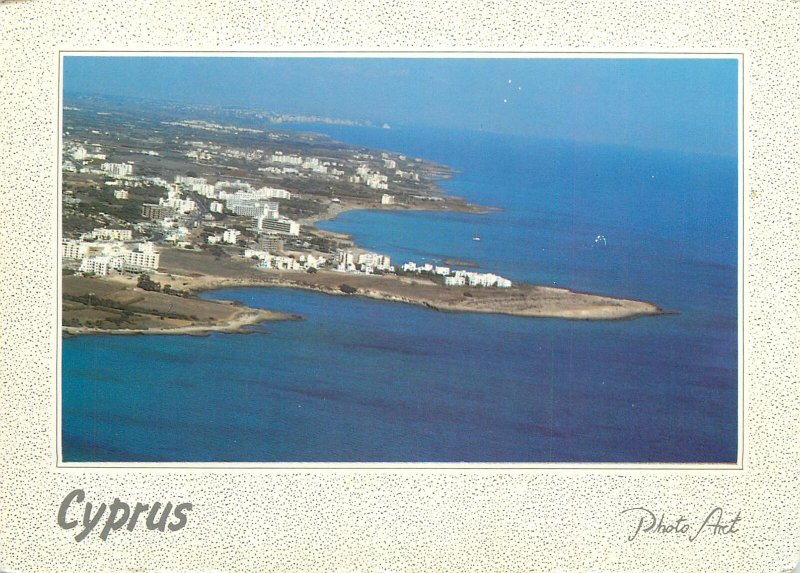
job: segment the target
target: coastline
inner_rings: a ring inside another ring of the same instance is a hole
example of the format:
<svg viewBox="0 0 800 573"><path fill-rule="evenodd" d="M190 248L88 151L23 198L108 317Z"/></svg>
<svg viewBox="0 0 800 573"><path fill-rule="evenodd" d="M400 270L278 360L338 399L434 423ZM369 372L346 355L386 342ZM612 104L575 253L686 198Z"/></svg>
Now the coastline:
<svg viewBox="0 0 800 573"><path fill-rule="evenodd" d="M67 277L75 287L71 300L70 316L63 319L62 332L68 336L95 334L171 334L206 335L212 332L246 333L248 327L266 321L303 319L298 316L242 306L231 302L200 299L192 295L204 291L235 287L294 288L336 296L357 296L390 302L416 305L440 312L498 314L523 317L577 320L624 320L672 313L650 302L543 285L516 283L510 288L492 288L445 286L426 277L396 274L370 275L321 270L315 272L263 270L228 250L213 255L202 249L167 248L162 248L160 268L151 275L154 280L177 289L178 294L145 291L138 287L134 276L110 276L102 278ZM455 212L480 215L502 209L473 203L462 197L448 194L437 181L450 178L456 173L446 165L426 164L429 180L422 193L402 203L384 204L375 200L347 197L328 199L321 210L296 220L314 235L360 250L349 234L320 229L316 224L353 210ZM446 263L477 268L477 263L450 258ZM110 299L102 299L103 285L115 285ZM314 252L317 257L326 253Z"/></svg>
<svg viewBox="0 0 800 573"><path fill-rule="evenodd" d="M331 220L348 211L361 210L395 212L414 211L466 213L480 215L502 210L501 208L472 203L462 197L442 194L448 200L440 205L435 202L426 205L416 204L403 204L381 205L375 203L349 200L336 203L330 202L325 211L308 217L297 220L302 225L312 226L315 232L330 235L340 235L340 234L318 228L315 223L326 220Z"/></svg>
<svg viewBox="0 0 800 573"><path fill-rule="evenodd" d="M252 332L249 327L268 321L302 320L302 316L267 309L251 308L232 301L206 300L192 296L184 291L180 295L149 291L139 288L135 278L122 276L105 278L95 278L75 276L65 276L62 280L63 295L62 312L62 333L66 336L98 334L132 335L141 334L182 334L200 336L207 335L212 332L245 333Z"/></svg>
<svg viewBox="0 0 800 573"><path fill-rule="evenodd" d="M356 287L356 293L348 294L333 285L314 283L304 279L305 273L298 273L296 280L288 277L256 279L232 279L208 276L202 281L192 287L192 291L199 292L231 288L292 288L312 291L335 296L358 296L370 299L421 306L438 312L497 314L533 318L550 318L592 321L615 320L627 320L647 316L675 314L646 301L575 291L566 288L524 284L507 291L492 291L488 293L496 296L467 299L460 303L450 299L397 294L397 288L382 289L380 284ZM348 275L330 272L324 277L343 281L347 284L363 282L348 279ZM424 286L443 290L448 288L464 293L457 287L444 287L430 283ZM290 272L283 271L284 276Z"/></svg>
<svg viewBox="0 0 800 573"><path fill-rule="evenodd" d="M319 271L313 274L302 271L264 271L244 266L241 276L225 276L195 273L155 275L165 280L177 280L191 294L228 288L286 288L307 290L333 296L355 296L388 302L415 305L439 312L496 314L520 317L591 321L629 320L642 317L675 314L646 301L575 291L566 288L526 284L519 284L507 289L445 287L425 279L384 275L354 275L330 271ZM63 334L70 336L100 334L132 335L136 334L207 335L213 332L240 333L253 332L247 328L263 322L282 320L302 320L302 316L238 305L232 302L190 298L185 300L234 309L217 320L197 323L176 323L127 328L102 328L62 326ZM133 278L117 277L112 279L83 279L94 282L114 283L123 292L135 292L141 296L147 295L135 287ZM349 293L342 291L343 284L356 289ZM149 293L151 297L168 295Z"/></svg>
<svg viewBox="0 0 800 573"><path fill-rule="evenodd" d="M301 316L245 307L247 309L231 319L215 324L201 324L163 328L129 328L111 329L62 326L62 333L69 337L85 335L103 334L120 335L179 335L206 336L214 332L245 334L254 332L247 328L268 321L302 320Z"/></svg>

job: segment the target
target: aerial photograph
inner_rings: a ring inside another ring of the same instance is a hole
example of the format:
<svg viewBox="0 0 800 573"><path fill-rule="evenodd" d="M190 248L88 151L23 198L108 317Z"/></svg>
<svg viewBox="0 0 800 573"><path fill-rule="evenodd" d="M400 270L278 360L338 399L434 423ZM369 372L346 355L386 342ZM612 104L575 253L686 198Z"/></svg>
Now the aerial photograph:
<svg viewBox="0 0 800 573"><path fill-rule="evenodd" d="M59 460L68 463L547 464L736 464L741 446L739 420L739 60L733 57L336 55L82 55L62 55L61 142Z"/></svg>

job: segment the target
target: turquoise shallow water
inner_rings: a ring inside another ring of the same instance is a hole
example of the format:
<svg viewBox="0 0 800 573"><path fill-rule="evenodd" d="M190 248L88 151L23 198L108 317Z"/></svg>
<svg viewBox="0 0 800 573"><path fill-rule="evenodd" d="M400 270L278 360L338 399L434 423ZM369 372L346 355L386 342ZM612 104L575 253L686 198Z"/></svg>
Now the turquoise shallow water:
<svg viewBox="0 0 800 573"><path fill-rule="evenodd" d="M353 234L357 242L401 260L467 259L509 278L650 300L680 314L618 322L578 322L483 315L445 314L410 306L280 289L237 289L205 294L305 315L303 322L261 324L251 335L214 334L208 337L79 337L63 342L63 447L65 460L172 461L264 461L735 462L737 445L737 235L737 176L735 159L498 137L490 134L341 128L326 128L335 138L439 160L460 170L445 186L453 192L502 210L483 216L448 213L349 212L323 226ZM605 247L593 241L599 233L607 237Z"/></svg>

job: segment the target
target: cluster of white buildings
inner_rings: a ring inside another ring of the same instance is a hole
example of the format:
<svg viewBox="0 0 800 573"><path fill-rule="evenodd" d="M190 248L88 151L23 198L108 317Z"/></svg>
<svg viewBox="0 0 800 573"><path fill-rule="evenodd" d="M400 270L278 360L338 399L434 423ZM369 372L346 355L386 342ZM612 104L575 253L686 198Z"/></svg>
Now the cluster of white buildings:
<svg viewBox="0 0 800 573"><path fill-rule="evenodd" d="M263 134L263 130L248 128L230 125L224 125L202 120L184 120L180 121L162 121L161 123L165 125L180 126L195 129L215 132L242 133Z"/></svg>
<svg viewBox="0 0 800 573"><path fill-rule="evenodd" d="M107 162L102 164L101 165L101 171L113 177L120 178L130 177L133 173L133 165L129 163L113 163Z"/></svg>
<svg viewBox="0 0 800 573"><path fill-rule="evenodd" d="M132 230L128 229L96 228L92 231L81 235L81 240L98 240L121 241L132 241Z"/></svg>
<svg viewBox="0 0 800 573"><path fill-rule="evenodd" d="M487 287L510 288L513 282L501 276L490 273L481 273L464 270L451 270L450 267L433 265L429 263L418 265L414 261L405 263L401 266L404 272L413 272L419 274L432 274L444 277L445 286L474 286Z"/></svg>
<svg viewBox="0 0 800 573"><path fill-rule="evenodd" d="M296 154L285 154L281 151L277 151L268 156L265 156L265 160L270 163L281 165L283 167L270 166L259 168L259 171L275 174L299 174L303 171L309 171L316 174L324 175L338 180L345 173L341 168L343 165L334 161L324 160L317 157L306 157Z"/></svg>
<svg viewBox="0 0 800 573"><path fill-rule="evenodd" d="M277 151L268 158L269 163L275 163L290 166L295 169L301 169L310 171L314 173L323 174L328 174L335 170L335 165L328 161L324 161L316 157L305 157L295 154L284 154L279 151ZM286 169L281 169L281 172L287 173Z"/></svg>
<svg viewBox="0 0 800 573"><path fill-rule="evenodd" d="M325 264L325 257L317 257L311 254L303 254L296 258L291 256L277 255L270 254L267 250L245 249L242 257L253 259L259 259L259 268L279 270L301 270L316 269Z"/></svg>
<svg viewBox="0 0 800 573"><path fill-rule="evenodd" d="M195 204L185 202L179 203L171 199L179 196L179 189L189 190L214 200L210 202L209 208L211 212L221 214L227 212L240 216L255 218L257 229L294 235L299 235L299 224L279 215L279 204L276 200L290 200L293 194L284 189L269 187L253 188L250 183L239 181L220 181L213 185L208 184L206 178L200 177L176 176L175 180L174 191L171 191L167 201L161 201L160 205L174 206L177 212L187 212L186 208Z"/></svg>
<svg viewBox="0 0 800 573"><path fill-rule="evenodd" d="M336 252L334 259L334 270L341 272L348 272L352 273L359 272L366 274L372 274L376 271L394 272L395 268L391 266L390 256L368 252L357 254L350 250L340 250Z"/></svg>
<svg viewBox="0 0 800 573"><path fill-rule="evenodd" d="M165 223L164 227L165 227L164 241L173 243L177 246L187 245L190 231L186 226L176 224L175 222L170 221L169 223Z"/></svg>
<svg viewBox="0 0 800 573"><path fill-rule="evenodd" d="M214 153L218 153L222 148L218 145L212 142L194 141L184 141L184 144L194 148L184 153L188 158L200 161L211 161L214 157Z"/></svg>
<svg viewBox="0 0 800 573"><path fill-rule="evenodd" d="M67 151L73 158L74 160L83 162L94 159L102 160L106 160L106 155L98 151L102 151L99 146L95 146L95 153L90 153L84 146L79 146L68 149Z"/></svg>
<svg viewBox="0 0 800 573"><path fill-rule="evenodd" d="M248 230L271 236L280 235L300 236L300 223L279 215L279 200L287 200L292 198L292 194L284 189L269 187L254 188L250 183L239 181L219 181L211 186L205 177L175 176L175 183L171 185L166 199L161 198L158 205L144 205L142 214L150 219L169 218L181 213L195 212L196 206L194 201L180 198L182 191L188 190L214 200L209 203L209 212L222 214L226 213L254 219L253 227ZM208 244L238 244L242 231L228 227L222 235L212 235L207 238Z"/></svg>
<svg viewBox="0 0 800 573"><path fill-rule="evenodd" d="M132 185L135 187L140 187L144 184L148 184L169 189L169 183L161 177L153 176L135 176L135 177L128 178L128 180L124 183Z"/></svg>
<svg viewBox="0 0 800 573"><path fill-rule="evenodd" d="M182 189L191 191L207 197L214 195L214 186L208 184L206 178L200 177L176 176L175 179L175 185L180 186Z"/></svg>
<svg viewBox="0 0 800 573"><path fill-rule="evenodd" d="M182 193L179 189L173 188L168 191L166 198L162 197L159 200L159 206L172 208L176 214L191 214L197 210L197 206L194 200L190 199L185 199L182 197Z"/></svg>
<svg viewBox="0 0 800 573"><path fill-rule="evenodd" d="M465 270L454 270L447 266L434 265L429 263L418 265L414 262L408 262L402 265L402 270L407 273L430 274L442 277L446 286L467 286L509 288L513 285L510 280L492 273L482 273ZM355 253L351 250L339 249L332 260L332 270L347 273L372 274L379 272L396 273L395 267L391 265L390 256L371 252ZM306 254L298 258L274 255L263 249L245 249L243 256L247 258L259 259L259 267L268 269L285 270L306 270L310 268L318 268L326 263L325 258Z"/></svg>
<svg viewBox="0 0 800 573"><path fill-rule="evenodd" d="M94 241L63 239L61 245L61 256L65 259L80 260L79 272L88 273L105 276L114 271L119 272L141 272L147 270L154 270L158 268L160 255L153 244L149 242L126 244L122 240ZM97 231L108 231L111 233L97 233L104 238L111 236L129 236L122 230L105 229L93 231L90 235L94 236Z"/></svg>
<svg viewBox="0 0 800 573"><path fill-rule="evenodd" d="M262 187L258 189L247 188L238 190L235 195L241 198L249 198L257 200L267 200L271 199L288 200L292 198L291 192L280 188ZM221 191L218 196L223 199L227 199L228 195Z"/></svg>
<svg viewBox="0 0 800 573"><path fill-rule="evenodd" d="M213 155L207 151L201 149L199 150L194 149L187 151L183 154L188 158L197 161L210 161L213 159Z"/></svg>
<svg viewBox="0 0 800 573"><path fill-rule="evenodd" d="M67 172L82 172L109 176L117 179L134 180L133 174L134 166L132 162L117 163L113 162L105 162L107 156L99 145L86 143L92 151L88 150L86 146L71 144L64 150L64 160L61 167ZM140 150L135 152L148 155L159 155L153 150ZM88 164L93 160L104 161L98 169ZM66 160L67 156L71 157L72 161Z"/></svg>
<svg viewBox="0 0 800 573"><path fill-rule="evenodd" d="M356 170L356 174L350 177L349 181L353 183L363 183L369 187L375 189L384 190L388 190L388 177L380 172L372 170L366 165L360 165Z"/></svg>
<svg viewBox="0 0 800 573"><path fill-rule="evenodd" d="M403 179L419 182L420 178L418 173L397 169L395 172L395 175Z"/></svg>
<svg viewBox="0 0 800 573"><path fill-rule="evenodd" d="M299 166L304 162L303 157L298 155L293 154L285 155L279 151L270 156L269 161L273 163L278 163L290 165Z"/></svg>
<svg viewBox="0 0 800 573"><path fill-rule="evenodd" d="M445 276L444 280L446 286L462 286L466 285L473 286L488 287L509 288L513 285L510 280L498 275L491 273L479 273L471 271L461 270L455 270L452 276Z"/></svg>
<svg viewBox="0 0 800 573"><path fill-rule="evenodd" d="M252 217L254 221L254 230L261 232L282 234L296 236L300 235L300 223L280 215L278 199L291 199L291 193L282 189L265 187L253 190L245 182L246 188L240 187L232 192L220 191L217 196L224 201L224 209L219 201L212 204L211 210L220 213L227 211L239 216Z"/></svg>
<svg viewBox="0 0 800 573"><path fill-rule="evenodd" d="M307 170L314 172L323 174L327 174L329 168L321 162L318 158L314 157L309 158L305 158L301 164L301 168Z"/></svg>
<svg viewBox="0 0 800 573"><path fill-rule="evenodd" d="M389 175L385 174L362 163L356 169L356 173L348 179L353 183L362 183L373 189L388 189L389 181ZM399 155L396 160L386 153L381 153L382 168L387 172L397 178L413 181L420 181L419 174L415 172L408 171L404 171L398 168L398 161L405 161L407 156ZM374 159L370 155L356 155L355 158Z"/></svg>
<svg viewBox="0 0 800 573"><path fill-rule="evenodd" d="M219 181L213 185L209 184L206 177L175 176L175 185L185 190L191 191L208 198L225 201L231 198L248 199L291 199L291 193L283 189L268 187L254 189L250 183L239 181Z"/></svg>

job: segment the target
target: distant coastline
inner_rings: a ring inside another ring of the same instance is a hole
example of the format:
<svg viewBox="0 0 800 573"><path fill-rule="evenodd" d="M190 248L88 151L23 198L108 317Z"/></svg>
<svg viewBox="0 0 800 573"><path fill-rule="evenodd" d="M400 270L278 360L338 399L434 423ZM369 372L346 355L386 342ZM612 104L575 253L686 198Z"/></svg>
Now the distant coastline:
<svg viewBox="0 0 800 573"><path fill-rule="evenodd" d="M67 148L65 205L70 206L66 239L106 217L109 239L116 233L131 242L131 226L144 238L146 250L130 251L129 256L154 257L153 264L132 274L99 270L100 276L82 276L85 267L65 267L63 282L63 332L67 335L100 334L206 334L210 332L244 332L259 322L301 318L297 316L196 297L197 292L229 287L269 287L305 289L331 295L356 296L415 305L442 312L464 312L578 320L617 320L666 314L662 308L650 302L512 281L491 272L479 273L447 266L477 268L479 264L453 257L436 267L362 263L358 256L389 258L355 244L350 235L320 229L317 224L351 210L458 212L478 215L498 210L446 192L438 183L457 172L446 165L394 152L349 145L315 133L270 133L276 142L272 154L259 148L267 131L204 120L168 120L168 110L161 110L150 123L133 124L138 131L125 137L150 137L154 130L168 129L182 137L147 142L151 148L117 147L118 142L96 129L87 133L99 141L89 152L76 138ZM121 121L137 121L115 103L96 115L69 107L79 122L113 128ZM243 181L272 181L293 190L265 187L257 192L273 193L271 203L252 198L254 186ZM93 235L85 243L72 238L72 259L80 258L79 250L97 244ZM199 131L224 141L224 146L190 140ZM284 234L265 238L264 220ZM167 226L169 210L185 229L179 240L176 221ZM144 172L159 173L158 177L133 175L133 165ZM143 202L140 213L129 204L134 199ZM108 149L119 163L107 161ZM103 188L109 185L122 187L111 192ZM91 232L103 237L103 226ZM164 234L175 236L171 246ZM106 215L113 210L124 218Z"/></svg>

